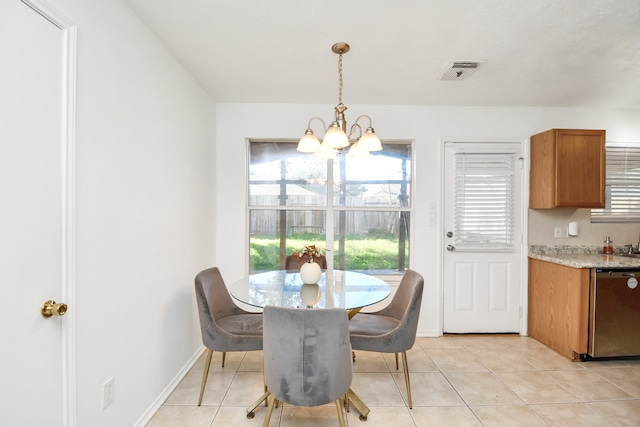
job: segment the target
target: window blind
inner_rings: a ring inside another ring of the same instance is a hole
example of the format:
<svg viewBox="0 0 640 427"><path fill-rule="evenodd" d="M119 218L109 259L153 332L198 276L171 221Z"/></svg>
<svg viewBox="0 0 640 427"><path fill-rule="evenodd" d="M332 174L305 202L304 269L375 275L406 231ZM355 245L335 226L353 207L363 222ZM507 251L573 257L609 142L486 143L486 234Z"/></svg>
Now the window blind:
<svg viewBox="0 0 640 427"><path fill-rule="evenodd" d="M455 246L457 251L473 251L491 248L492 251L514 251L515 202L514 204L515 170L517 163L516 155L512 153L456 153L455 158L456 165L455 194Z"/></svg>
<svg viewBox="0 0 640 427"><path fill-rule="evenodd" d="M606 175L605 198L605 209L591 209L591 223L606 222L612 223L640 222L640 145L624 145L613 143L607 143L606 150Z"/></svg>

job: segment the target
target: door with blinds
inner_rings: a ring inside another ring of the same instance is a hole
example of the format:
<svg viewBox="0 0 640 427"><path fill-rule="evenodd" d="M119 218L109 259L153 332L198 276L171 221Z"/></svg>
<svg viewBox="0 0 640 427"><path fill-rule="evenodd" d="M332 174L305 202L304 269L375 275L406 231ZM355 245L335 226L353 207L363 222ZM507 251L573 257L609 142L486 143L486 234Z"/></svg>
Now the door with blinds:
<svg viewBox="0 0 640 427"><path fill-rule="evenodd" d="M523 164L520 143L499 143L445 142L444 215L444 253L443 332L448 333L482 333L521 332L522 279L522 186Z"/></svg>

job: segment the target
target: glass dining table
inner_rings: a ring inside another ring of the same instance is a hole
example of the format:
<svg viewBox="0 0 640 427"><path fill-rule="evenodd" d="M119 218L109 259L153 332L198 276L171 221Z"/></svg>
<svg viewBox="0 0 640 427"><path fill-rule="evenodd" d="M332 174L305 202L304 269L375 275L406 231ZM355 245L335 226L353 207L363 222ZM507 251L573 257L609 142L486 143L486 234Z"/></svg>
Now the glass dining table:
<svg viewBox="0 0 640 427"><path fill-rule="evenodd" d="M384 300L391 294L391 288L387 283L377 277L358 272L327 269L323 271L319 284L303 284L298 270L283 270L263 272L247 276L233 283L229 288L230 294L237 300L248 305L261 308L270 305L298 308L343 308L349 311L349 318L353 317L363 308ZM347 394L347 399L360 414L360 419L365 421L370 410L350 388ZM266 399L266 393L247 409L247 418L253 418L255 409Z"/></svg>
<svg viewBox="0 0 640 427"><path fill-rule="evenodd" d="M311 285L303 284L298 270L283 270L263 272L244 277L232 284L229 290L232 296L239 301L252 306L261 308L267 305L272 305L296 308L344 308L349 311L351 317L363 308L386 299L390 295L391 289L386 282L374 276L352 271L328 270L322 272L321 278L317 285Z"/></svg>

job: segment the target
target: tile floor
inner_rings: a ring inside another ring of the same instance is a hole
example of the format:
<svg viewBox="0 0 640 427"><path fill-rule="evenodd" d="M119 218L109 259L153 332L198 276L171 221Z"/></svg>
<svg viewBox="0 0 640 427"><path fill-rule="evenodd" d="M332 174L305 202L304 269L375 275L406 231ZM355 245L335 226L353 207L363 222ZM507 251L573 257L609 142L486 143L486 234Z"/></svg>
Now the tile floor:
<svg viewBox="0 0 640 427"><path fill-rule="evenodd" d="M413 349L407 352L413 400L413 410L406 407L406 390L402 370L396 371L393 355L357 351L352 388L369 407L371 411L366 422L359 421L359 414L353 407L348 415L348 426L355 427L392 426L396 427L455 426L640 426L640 360L571 362L533 339L514 335L453 335L437 338L418 338ZM214 353L202 406L198 408L197 403L204 362L203 355L147 425L151 427L175 427L262 426L265 412L264 405L258 408L254 419L247 419L245 409L262 394L262 352L228 353L225 369L220 367L221 353ZM312 408L298 408L285 404L274 411L270 426L338 426L335 405Z"/></svg>

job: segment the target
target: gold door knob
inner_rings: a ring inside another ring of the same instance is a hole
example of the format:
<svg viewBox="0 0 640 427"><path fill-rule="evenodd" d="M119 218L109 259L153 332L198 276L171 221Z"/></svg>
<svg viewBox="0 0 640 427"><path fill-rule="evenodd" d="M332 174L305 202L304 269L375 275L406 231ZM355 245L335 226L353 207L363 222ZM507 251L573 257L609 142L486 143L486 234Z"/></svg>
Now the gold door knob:
<svg viewBox="0 0 640 427"><path fill-rule="evenodd" d="M63 303L57 303L52 300L47 300L43 305L41 309L42 315L46 318L53 316L53 315L58 316L63 316L67 311L67 305Z"/></svg>

